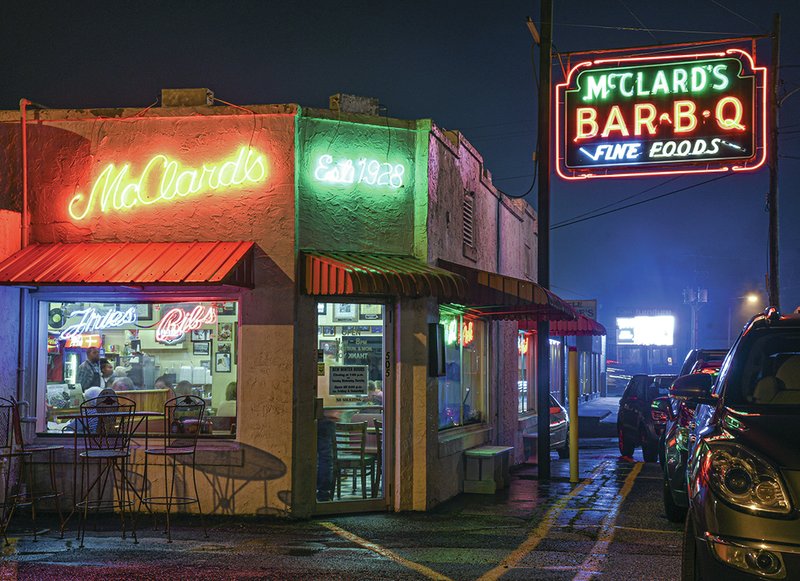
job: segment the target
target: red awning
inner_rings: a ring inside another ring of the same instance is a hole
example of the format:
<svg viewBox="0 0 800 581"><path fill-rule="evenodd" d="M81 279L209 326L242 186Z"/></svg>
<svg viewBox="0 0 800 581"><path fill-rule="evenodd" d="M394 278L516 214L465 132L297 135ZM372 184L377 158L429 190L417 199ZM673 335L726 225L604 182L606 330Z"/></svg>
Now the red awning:
<svg viewBox="0 0 800 581"><path fill-rule="evenodd" d="M583 315L578 315L577 319L572 321L564 320L553 321L550 325L550 336L603 336L607 334L605 327L596 321ZM529 320L519 321L519 329L536 331L536 321Z"/></svg>
<svg viewBox="0 0 800 581"><path fill-rule="evenodd" d="M230 284L240 286L252 286L252 254L253 242L202 242L112 243L79 243L32 244L0 263L0 284L11 285L175 285Z"/></svg>
<svg viewBox="0 0 800 581"><path fill-rule="evenodd" d="M391 295L412 297L433 296L446 300L462 296L465 291L465 280L458 275L443 269L432 266L412 256L372 253L342 252L324 252L308 250L303 252L304 280L304 293L311 295Z"/></svg>
<svg viewBox="0 0 800 581"><path fill-rule="evenodd" d="M461 309L466 313L482 317L511 320L574 320L578 316L572 307L553 293L533 281L497 274L450 262L439 260L440 266L464 277L467 282L467 293L459 300Z"/></svg>

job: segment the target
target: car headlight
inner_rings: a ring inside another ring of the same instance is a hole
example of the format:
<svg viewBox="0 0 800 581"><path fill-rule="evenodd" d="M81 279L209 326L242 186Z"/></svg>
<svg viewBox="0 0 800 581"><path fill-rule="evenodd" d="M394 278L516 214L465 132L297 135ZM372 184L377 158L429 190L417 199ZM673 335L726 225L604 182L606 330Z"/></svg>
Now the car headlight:
<svg viewBox="0 0 800 581"><path fill-rule="evenodd" d="M715 492L728 502L736 506L755 511L761 511L776 514L787 514L792 510L788 494L777 471L767 462L752 452L736 444L719 442L709 442L707 454L709 468L708 480Z"/></svg>

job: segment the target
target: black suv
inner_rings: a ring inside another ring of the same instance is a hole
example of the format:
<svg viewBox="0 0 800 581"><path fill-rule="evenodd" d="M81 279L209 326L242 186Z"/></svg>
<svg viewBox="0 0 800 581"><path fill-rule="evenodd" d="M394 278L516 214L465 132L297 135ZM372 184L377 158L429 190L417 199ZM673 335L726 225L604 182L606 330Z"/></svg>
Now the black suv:
<svg viewBox="0 0 800 581"><path fill-rule="evenodd" d="M667 416L653 407L653 401L658 398L667 395L669 387L677 375L634 375L630 380L620 400L617 422L617 428L620 453L624 456L632 456L635 448L641 445L643 457L646 462L654 462L658 460L659 440L664 431Z"/></svg>
<svg viewBox="0 0 800 581"><path fill-rule="evenodd" d="M690 430L688 476L689 510L685 528L682 563L682 579L800 579L800 410L800 313L782 317L773 307L749 322L725 359L715 382L710 374L695 374L679 377L672 386L671 394L696 405L694 425Z"/></svg>

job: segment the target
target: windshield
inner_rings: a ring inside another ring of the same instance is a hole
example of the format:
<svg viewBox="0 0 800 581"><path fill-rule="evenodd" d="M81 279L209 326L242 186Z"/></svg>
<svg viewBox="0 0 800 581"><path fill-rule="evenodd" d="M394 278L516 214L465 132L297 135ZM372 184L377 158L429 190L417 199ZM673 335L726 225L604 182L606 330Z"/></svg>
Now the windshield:
<svg viewBox="0 0 800 581"><path fill-rule="evenodd" d="M730 403L737 404L767 406L800 405L800 329L784 329L768 328L753 331L735 355L734 365L725 386L725 397Z"/></svg>

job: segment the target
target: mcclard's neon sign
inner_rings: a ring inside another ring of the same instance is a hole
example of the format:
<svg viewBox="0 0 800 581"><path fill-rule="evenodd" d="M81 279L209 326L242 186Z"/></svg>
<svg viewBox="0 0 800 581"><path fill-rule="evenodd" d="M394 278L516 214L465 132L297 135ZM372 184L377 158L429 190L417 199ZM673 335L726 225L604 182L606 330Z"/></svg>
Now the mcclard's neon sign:
<svg viewBox="0 0 800 581"><path fill-rule="evenodd" d="M162 154L155 155L145 164L138 176L132 175L131 164L127 163L119 167L112 163L105 166L95 181L88 196L77 192L70 201L68 208L69 215L75 220L83 220L96 211L104 213L129 210L137 206L147 206L197 194L235 188L263 182L268 174L266 158L261 152L242 146L231 156L213 163L205 163L198 167L186 166L179 161Z"/></svg>
<svg viewBox="0 0 800 581"><path fill-rule="evenodd" d="M569 70L565 82L557 86L556 145L558 174L564 179L753 170L763 165L766 155L766 68L756 66L752 56L739 48L718 52L599 59L578 63Z"/></svg>

